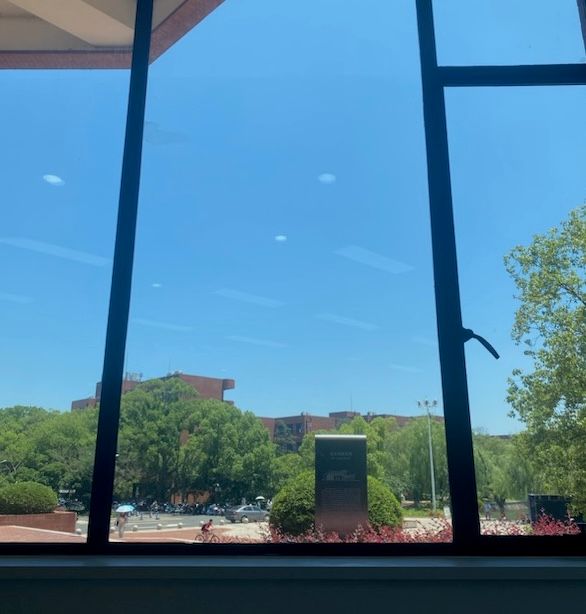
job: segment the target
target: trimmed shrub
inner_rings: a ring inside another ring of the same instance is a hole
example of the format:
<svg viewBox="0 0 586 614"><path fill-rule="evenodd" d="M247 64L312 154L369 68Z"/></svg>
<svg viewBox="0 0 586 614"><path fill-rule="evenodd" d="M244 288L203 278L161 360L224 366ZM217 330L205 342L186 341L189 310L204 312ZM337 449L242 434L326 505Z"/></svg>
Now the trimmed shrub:
<svg viewBox="0 0 586 614"><path fill-rule="evenodd" d="M57 505L57 497L51 488L39 483L33 482L18 482L0 487L0 514L25 514L46 513L53 512Z"/></svg>
<svg viewBox="0 0 586 614"><path fill-rule="evenodd" d="M305 471L287 483L279 493L274 498L269 521L271 528L288 535L300 535L310 531L314 528L315 514L315 477L313 472ZM402 510L399 502L388 487L375 478L368 476L367 480L368 498L368 518L370 526L376 530L386 527L400 526L402 521Z"/></svg>
<svg viewBox="0 0 586 614"><path fill-rule="evenodd" d="M369 475L367 479L368 499L368 516L370 525L375 529L389 526L393 527L402 525L402 511L400 503L392 492L385 484Z"/></svg>
<svg viewBox="0 0 586 614"><path fill-rule="evenodd" d="M315 516L315 477L312 471L305 471L286 483L280 492L274 497L269 519L270 526L285 534L298 535L304 533L313 527Z"/></svg>

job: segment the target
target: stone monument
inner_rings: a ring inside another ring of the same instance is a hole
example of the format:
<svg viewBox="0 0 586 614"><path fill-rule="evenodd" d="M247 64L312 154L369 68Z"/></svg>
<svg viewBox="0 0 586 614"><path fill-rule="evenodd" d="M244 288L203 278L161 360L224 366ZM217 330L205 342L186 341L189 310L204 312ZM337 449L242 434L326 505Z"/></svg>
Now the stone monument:
<svg viewBox="0 0 586 614"><path fill-rule="evenodd" d="M352 533L360 526L366 527L368 519L367 478L366 435L321 435L317 434L315 440L315 527L326 532L336 532L343 536Z"/></svg>

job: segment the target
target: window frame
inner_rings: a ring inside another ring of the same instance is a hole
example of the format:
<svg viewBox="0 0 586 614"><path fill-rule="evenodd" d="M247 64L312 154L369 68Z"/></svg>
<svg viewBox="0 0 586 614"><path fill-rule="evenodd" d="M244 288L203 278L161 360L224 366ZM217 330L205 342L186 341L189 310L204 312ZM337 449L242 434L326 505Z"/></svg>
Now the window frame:
<svg viewBox="0 0 586 614"><path fill-rule="evenodd" d="M103 368L102 384L87 542L70 544L0 543L0 554L92 555L103 554L136 555L199 555L386 556L580 556L586 554L586 535L553 537L481 536L480 531L464 346L466 339L462 322L451 186L445 101L445 90L452 87L586 85L586 64L529 65L525 66L438 66L436 49L432 0L415 0L420 51L435 294L448 467L452 508L453 542L412 544L199 544L195 547L189 544L118 543L109 541L120 405L129 314L141 166L143 134L154 0L137 0L136 14L117 226ZM581 19L586 15L586 0L578 0Z"/></svg>

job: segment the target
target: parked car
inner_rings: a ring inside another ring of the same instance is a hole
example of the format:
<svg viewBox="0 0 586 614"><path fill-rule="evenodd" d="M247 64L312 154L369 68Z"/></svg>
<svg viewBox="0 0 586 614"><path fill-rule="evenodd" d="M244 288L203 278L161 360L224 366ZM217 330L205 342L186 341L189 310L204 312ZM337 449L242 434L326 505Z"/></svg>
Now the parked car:
<svg viewBox="0 0 586 614"><path fill-rule="evenodd" d="M269 513L266 511L255 505L244 505L226 510L225 514L225 518L233 523L238 521L241 522L245 522L249 521L253 522L268 521L269 517Z"/></svg>
<svg viewBox="0 0 586 614"><path fill-rule="evenodd" d="M85 511L85 507L83 503L77 499L71 500L73 499L65 499L61 498L58 503L60 508L61 507L68 511L72 511L80 513Z"/></svg>

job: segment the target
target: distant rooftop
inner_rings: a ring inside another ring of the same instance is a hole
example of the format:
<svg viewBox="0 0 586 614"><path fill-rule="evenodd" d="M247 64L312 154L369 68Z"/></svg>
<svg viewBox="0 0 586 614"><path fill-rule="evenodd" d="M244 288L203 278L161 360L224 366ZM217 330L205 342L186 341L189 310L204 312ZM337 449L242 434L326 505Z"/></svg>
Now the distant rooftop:
<svg viewBox="0 0 586 614"><path fill-rule="evenodd" d="M392 414L384 414L369 412L365 414L355 411L330 412L327 416L314 415L307 412L302 412L296 415L283 417L259 417L269 434L271 441L277 439L279 426L283 425L287 429L290 440L288 447L290 451L297 451L305 435L311 432L333 430L337 429L343 424L351 422L355 417L361 417L369 423L376 418L393 418L399 428L404 427L416 419L427 416L412 416ZM441 415L432 415L431 419L437 422L443 423L445 418Z"/></svg>
<svg viewBox="0 0 586 614"><path fill-rule="evenodd" d="M159 378L151 378L154 379L168 379L173 377L177 377L195 389L202 398L207 399L213 399L224 401L224 391L235 388L235 381L231 379L216 378L204 376L186 374L180 371L175 371ZM71 408L72 411L81 410L97 406L100 401L102 382L97 382L95 396L72 401ZM142 373L126 373L122 383L122 392L123 394L132 390L142 382Z"/></svg>

